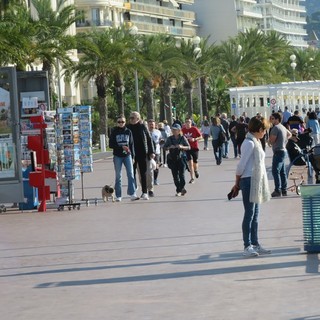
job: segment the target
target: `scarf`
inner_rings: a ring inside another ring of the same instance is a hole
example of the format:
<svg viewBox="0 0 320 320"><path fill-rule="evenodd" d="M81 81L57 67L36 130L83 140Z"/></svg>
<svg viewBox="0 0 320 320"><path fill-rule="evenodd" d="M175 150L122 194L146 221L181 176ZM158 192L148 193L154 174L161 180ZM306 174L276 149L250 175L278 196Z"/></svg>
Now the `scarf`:
<svg viewBox="0 0 320 320"><path fill-rule="evenodd" d="M250 198L249 197L250 202L258 204L269 201L270 199L270 194L265 163L265 153L262 148L261 142L256 138L248 131L246 138L253 141L254 145L253 156L254 160L251 179Z"/></svg>

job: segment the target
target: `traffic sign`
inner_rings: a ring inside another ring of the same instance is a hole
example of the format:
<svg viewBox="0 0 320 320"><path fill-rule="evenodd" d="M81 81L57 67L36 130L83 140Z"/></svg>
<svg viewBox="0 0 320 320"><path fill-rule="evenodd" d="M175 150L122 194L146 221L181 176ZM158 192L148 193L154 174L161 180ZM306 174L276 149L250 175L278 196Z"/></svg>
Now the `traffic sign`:
<svg viewBox="0 0 320 320"><path fill-rule="evenodd" d="M270 101L271 104L274 105L276 104L276 99L272 98Z"/></svg>

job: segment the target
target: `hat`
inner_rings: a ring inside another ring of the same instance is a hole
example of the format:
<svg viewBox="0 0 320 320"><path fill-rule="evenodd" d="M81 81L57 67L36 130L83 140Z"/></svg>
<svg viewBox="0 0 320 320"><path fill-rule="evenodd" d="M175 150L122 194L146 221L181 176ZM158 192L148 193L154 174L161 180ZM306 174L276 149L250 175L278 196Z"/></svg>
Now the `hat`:
<svg viewBox="0 0 320 320"><path fill-rule="evenodd" d="M177 130L181 130L181 126L180 125L176 123L177 124L173 124L171 128L174 130L174 129Z"/></svg>
<svg viewBox="0 0 320 320"><path fill-rule="evenodd" d="M298 129L294 129L296 128L292 129L291 130L291 134L295 136L298 136L299 132Z"/></svg>

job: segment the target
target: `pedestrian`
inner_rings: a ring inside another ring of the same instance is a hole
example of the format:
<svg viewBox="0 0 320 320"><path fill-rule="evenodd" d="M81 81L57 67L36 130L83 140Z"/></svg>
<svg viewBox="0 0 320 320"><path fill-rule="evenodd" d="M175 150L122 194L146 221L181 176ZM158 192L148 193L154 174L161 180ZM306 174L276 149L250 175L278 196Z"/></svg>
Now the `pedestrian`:
<svg viewBox="0 0 320 320"><path fill-rule="evenodd" d="M288 119L292 116L292 114L289 110L287 106L285 106L285 109L283 113L282 114L283 120L282 118L282 123L286 128L287 126Z"/></svg>
<svg viewBox="0 0 320 320"><path fill-rule="evenodd" d="M168 167L171 169L173 179L176 189L176 197L184 196L187 192L185 188L185 173L187 165L186 155L185 152L190 149L189 143L182 133L180 124L176 124L172 125L172 134L167 140L164 145L164 148L169 151L167 158Z"/></svg>
<svg viewBox="0 0 320 320"><path fill-rule="evenodd" d="M313 146L318 145L320 142L320 126L317 117L316 113L313 111L309 113L308 121L306 123L306 128L311 130L310 136L313 138Z"/></svg>
<svg viewBox="0 0 320 320"><path fill-rule="evenodd" d="M272 114L271 119L273 126L270 132L269 141L272 147L273 152L272 167L272 176L273 174L275 188L271 195L273 197L279 197L287 195L287 177L285 165L286 151L286 145L291 135L290 131L282 125L282 118L280 113L277 112Z"/></svg>
<svg viewBox="0 0 320 320"><path fill-rule="evenodd" d="M221 116L221 124L223 127L226 134L226 141L223 143L222 148L222 158L228 158L229 148L230 135L229 132L229 126L230 124L227 118L227 114L226 113L222 113Z"/></svg>
<svg viewBox="0 0 320 320"><path fill-rule="evenodd" d="M235 128L236 137L236 141L237 145L238 156L241 157L241 146L246 136L248 129L248 125L245 121L245 118L242 116L239 117L239 121L237 124Z"/></svg>
<svg viewBox="0 0 320 320"><path fill-rule="evenodd" d="M209 150L208 146L208 142L210 134L210 124L206 117L202 123L201 129L201 133L204 140L204 149L205 151Z"/></svg>
<svg viewBox="0 0 320 320"><path fill-rule="evenodd" d="M191 179L190 179L189 183L194 183L194 178L199 178L199 167L198 163L199 151L199 144L198 142L201 138L201 133L199 129L195 126L192 126L192 119L188 117L185 121L185 125L182 129L182 132L188 141L190 145L190 148L186 153L187 158L188 162L188 166L190 171L190 175Z"/></svg>
<svg viewBox="0 0 320 320"><path fill-rule="evenodd" d="M148 123L148 127L153 143L155 153L155 157L153 159L156 163L156 167L157 168L153 169L152 164L149 163L147 169L147 185L148 193L149 197L154 197L154 185L158 185L159 184L158 179L159 170L160 156L160 141L162 137L161 133L157 128L156 130L156 125L155 120L149 118ZM149 162L153 160L148 160L150 161Z"/></svg>
<svg viewBox="0 0 320 320"><path fill-rule="evenodd" d="M219 166L222 162L222 144L220 141L220 137L221 131L224 132L224 129L222 125L221 124L220 119L217 115L216 117L211 117L212 123L210 127L210 134L212 137L212 143L213 151L217 166L218 164Z"/></svg>
<svg viewBox="0 0 320 320"><path fill-rule="evenodd" d="M148 192L147 187L147 172L148 160L152 159L155 157L153 145L152 140L150 134L148 130L142 121L139 113L135 111L136 112L131 112L129 119L131 123L127 126L132 132L133 136L135 157L134 162L134 174L136 183L137 183L136 174L137 168L139 171L139 173L142 191L141 199L145 200L149 200Z"/></svg>
<svg viewBox="0 0 320 320"><path fill-rule="evenodd" d="M253 117L249 122L247 135L241 147L241 151L242 156L237 166L235 184L232 189L232 192L236 195L241 189L244 209L244 215L242 223L242 231L244 246L244 251L243 255L246 257L253 257L264 254L270 254L272 250L267 250L260 245L258 235L258 221L260 210L260 205L270 199L270 195L265 163L265 153L262 148L260 140L264 135L268 127L268 122L262 116L259 120L257 117Z"/></svg>
<svg viewBox="0 0 320 320"><path fill-rule="evenodd" d="M300 115L299 110L295 110L293 115L292 116L288 118L287 125L288 129L298 129L299 133L303 132L304 128L305 130L305 125L303 120L301 116Z"/></svg>
<svg viewBox="0 0 320 320"><path fill-rule="evenodd" d="M164 126L163 122L159 122L158 125L158 129L161 133L160 146L160 160L159 166L167 167L166 158L166 154L167 152L163 147L167 139L171 134L171 130L170 128L170 132L169 136L168 133L164 130Z"/></svg>
<svg viewBox="0 0 320 320"><path fill-rule="evenodd" d="M231 141L232 141L234 153L234 158L237 158L238 154L237 148L236 135L236 128L235 128L237 124L238 123L237 118L234 114L233 116L232 114L231 119L229 126L229 132Z"/></svg>
<svg viewBox="0 0 320 320"><path fill-rule="evenodd" d="M115 172L115 191L116 201L120 202L122 198L122 164L125 167L127 175L128 184L127 189L127 193L131 198L132 201L140 199L136 194L136 187L133 168L133 160L135 156L134 149L134 143L132 133L126 126L126 120L124 116L120 115L117 119L117 126L112 130L109 141L109 147L113 149L113 160Z"/></svg>

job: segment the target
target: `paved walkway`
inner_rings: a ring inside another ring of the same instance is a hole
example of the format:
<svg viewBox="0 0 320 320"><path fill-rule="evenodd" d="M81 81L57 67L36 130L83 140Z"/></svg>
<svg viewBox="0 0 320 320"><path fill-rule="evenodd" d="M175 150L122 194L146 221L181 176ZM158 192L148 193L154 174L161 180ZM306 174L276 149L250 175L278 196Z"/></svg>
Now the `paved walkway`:
<svg viewBox="0 0 320 320"><path fill-rule="evenodd" d="M212 150L200 154L200 178L192 185L187 185L187 196L176 199L169 168L161 168L159 177L160 185L155 188L156 197L147 201L130 202L127 197L120 203L101 203L97 206L81 206L81 210L63 211L50 210L46 213L26 212L10 212L0 215L0 286L2 294L0 301L0 314L2 320L101 320L188 320L237 319L242 320L269 319L320 319L319 258L317 254L308 255L303 250L301 199L292 192L287 198L273 199L262 207L260 223L260 240L264 246L273 250L272 255L250 259L242 258L241 224L243 213L241 197L230 201L226 201L226 195L233 183L235 166L238 160L228 159L220 166L214 165ZM85 198L101 197L100 190L104 184L113 182L114 177L112 160L105 155L95 162L94 173L84 175ZM76 198L81 199L81 184L76 184ZM267 165L272 160L268 150Z"/></svg>

